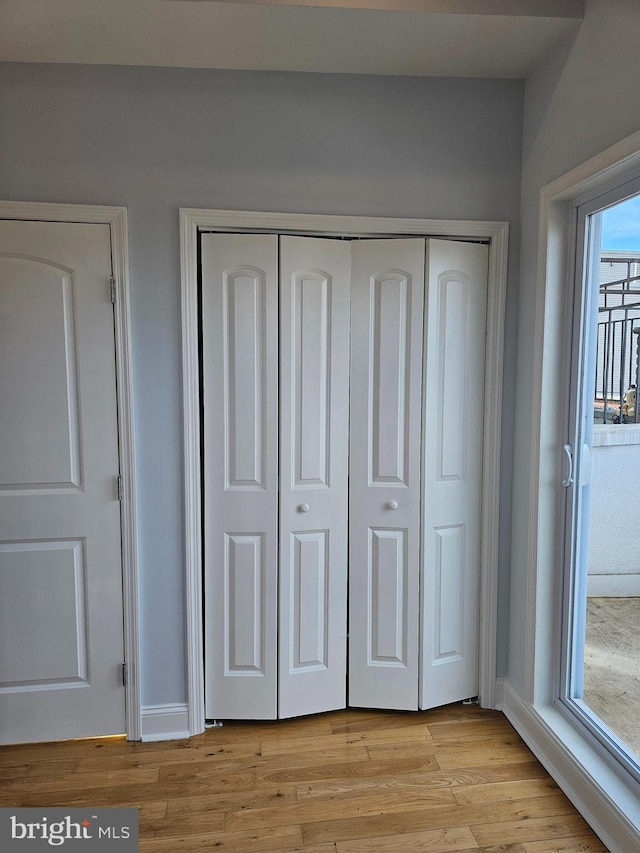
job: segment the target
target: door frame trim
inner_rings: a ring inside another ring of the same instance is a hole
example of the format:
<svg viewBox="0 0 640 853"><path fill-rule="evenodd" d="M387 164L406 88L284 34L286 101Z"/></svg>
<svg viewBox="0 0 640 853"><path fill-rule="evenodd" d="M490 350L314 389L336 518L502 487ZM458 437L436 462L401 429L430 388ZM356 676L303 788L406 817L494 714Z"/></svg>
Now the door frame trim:
<svg viewBox="0 0 640 853"><path fill-rule="evenodd" d="M233 231L249 229L265 232L362 237L411 236L485 239L489 241L487 328L486 334L482 504L480 566L479 699L483 707L494 708L496 700L497 600L498 582L498 551L504 330L509 222L417 219L180 208L182 371L183 391L185 570L187 649L187 687L190 736L204 732L204 668L202 610L202 569L199 352L198 345L198 260L197 243L199 230Z"/></svg>
<svg viewBox="0 0 640 853"><path fill-rule="evenodd" d="M115 342L120 473L122 480L121 513L124 652L128 670L125 688L125 718L127 740L141 740L141 718L139 600L136 507L135 447L134 435L131 324L130 314L127 211L125 207L9 201L0 201L0 219L33 220L56 222L107 224L110 228L112 267L115 283Z"/></svg>

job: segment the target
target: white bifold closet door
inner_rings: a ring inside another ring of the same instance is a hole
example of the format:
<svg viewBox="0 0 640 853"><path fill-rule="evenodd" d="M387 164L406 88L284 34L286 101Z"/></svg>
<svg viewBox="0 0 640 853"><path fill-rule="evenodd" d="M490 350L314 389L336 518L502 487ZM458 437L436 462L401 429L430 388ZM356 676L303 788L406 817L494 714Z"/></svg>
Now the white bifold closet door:
<svg viewBox="0 0 640 853"><path fill-rule="evenodd" d="M210 718L265 719L307 714L351 705L395 709L427 708L477 695L478 619L484 356L488 248L483 245L422 238L344 241L297 237L207 234L202 236L202 329L206 715ZM349 611L348 672L347 680L347 602Z"/></svg>
<svg viewBox="0 0 640 853"><path fill-rule="evenodd" d="M437 706L477 695L478 649L479 542L482 450L484 354L488 251L486 246L442 240L366 240L353 245L350 459L349 705L410 710Z"/></svg>
<svg viewBox="0 0 640 853"><path fill-rule="evenodd" d="M427 309L425 324L422 487L421 629L420 708L427 709L478 695L480 562L480 536L482 481L484 390L488 265L488 246L440 240L427 241Z"/></svg>
<svg viewBox="0 0 640 853"><path fill-rule="evenodd" d="M278 237L267 235L204 235L202 239L202 319L204 491L204 557L205 655L206 673L205 702L207 716L229 718L275 718L277 711L277 514L278 492L277 447L278 402L277 374L278 356Z"/></svg>
<svg viewBox="0 0 640 853"><path fill-rule="evenodd" d="M205 570L206 716L260 719L294 716L343 707L346 703L346 642L349 320L350 248L341 241L267 235L202 235L203 394Z"/></svg>
<svg viewBox="0 0 640 853"><path fill-rule="evenodd" d="M421 413L425 239L361 241L353 245L350 461L350 580L349 703L356 706L412 710L418 708L418 641L421 479Z"/></svg>

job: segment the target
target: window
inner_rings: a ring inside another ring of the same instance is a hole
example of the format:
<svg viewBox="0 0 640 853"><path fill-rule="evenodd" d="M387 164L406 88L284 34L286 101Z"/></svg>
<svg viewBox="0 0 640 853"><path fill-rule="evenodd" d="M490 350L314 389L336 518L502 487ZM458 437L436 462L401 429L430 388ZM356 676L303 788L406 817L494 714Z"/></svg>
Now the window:
<svg viewBox="0 0 640 853"><path fill-rule="evenodd" d="M640 342L640 179L632 179L596 196L579 199L573 205L575 229L575 284L569 309L570 372L566 384L566 435L563 484L565 488L564 578L562 620L562 652L559 699L561 708L624 771L640 782L640 422L638 401Z"/></svg>

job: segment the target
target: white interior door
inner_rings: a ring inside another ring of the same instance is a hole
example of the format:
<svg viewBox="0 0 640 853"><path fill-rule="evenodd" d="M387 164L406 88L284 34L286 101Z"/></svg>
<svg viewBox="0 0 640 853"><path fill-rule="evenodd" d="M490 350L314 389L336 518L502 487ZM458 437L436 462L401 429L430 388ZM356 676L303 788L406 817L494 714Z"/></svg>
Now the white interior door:
<svg viewBox="0 0 640 853"><path fill-rule="evenodd" d="M280 243L281 274L280 297L280 489L279 636L279 717L289 717L346 707L347 550L349 375L350 245L342 241L282 236Z"/></svg>
<svg viewBox="0 0 640 853"><path fill-rule="evenodd" d="M202 236L202 318L204 489L204 510L205 680L206 716L210 718L271 719L277 716L277 489L278 237L269 235L206 235Z"/></svg>
<svg viewBox="0 0 640 853"><path fill-rule="evenodd" d="M429 239L427 243L427 297L425 342L424 421L423 452L424 475L423 498L423 569L421 606L422 648L420 708L429 708L478 695L478 643L480 524L482 467L484 380L488 257L487 245Z"/></svg>
<svg viewBox="0 0 640 853"><path fill-rule="evenodd" d="M92 224L2 221L0 231L0 742L17 742L64 739L123 733L125 729L124 689L122 685L123 628L120 517L117 484L119 470L113 308L110 297L111 254L109 226Z"/></svg>
<svg viewBox="0 0 640 853"><path fill-rule="evenodd" d="M350 462L349 674L349 705L412 710L418 709L418 608L419 604L422 350L425 243L423 239L357 241L352 248L352 333Z"/></svg>

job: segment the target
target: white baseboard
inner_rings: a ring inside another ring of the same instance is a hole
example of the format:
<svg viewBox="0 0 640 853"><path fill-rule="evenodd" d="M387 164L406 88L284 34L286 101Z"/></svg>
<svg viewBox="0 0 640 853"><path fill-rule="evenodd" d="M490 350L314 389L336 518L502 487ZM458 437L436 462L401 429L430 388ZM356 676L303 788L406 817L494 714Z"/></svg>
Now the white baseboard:
<svg viewBox="0 0 640 853"><path fill-rule="evenodd" d="M188 705L184 704L165 704L167 705L148 706L141 708L141 741L156 741L189 738L189 722Z"/></svg>
<svg viewBox="0 0 640 853"><path fill-rule="evenodd" d="M607 847L610 853L626 853L640 849L640 795L624 782L565 717L553 706L533 706L526 702L509 682L505 680L503 712L535 755Z"/></svg>
<svg viewBox="0 0 640 853"><path fill-rule="evenodd" d="M495 686L494 691L494 706L495 710L501 711L503 709L504 699L504 692L505 678L496 678Z"/></svg>

